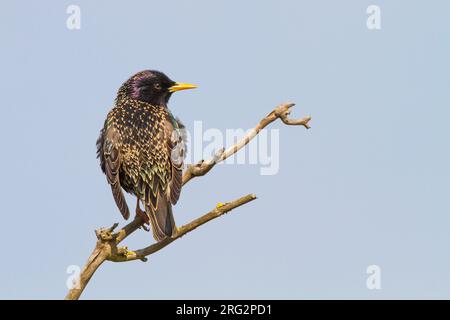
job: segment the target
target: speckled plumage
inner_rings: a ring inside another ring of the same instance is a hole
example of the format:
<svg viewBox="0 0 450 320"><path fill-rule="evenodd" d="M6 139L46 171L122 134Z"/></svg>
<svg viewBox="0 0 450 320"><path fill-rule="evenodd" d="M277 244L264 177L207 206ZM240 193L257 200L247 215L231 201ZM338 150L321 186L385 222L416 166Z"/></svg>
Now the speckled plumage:
<svg viewBox="0 0 450 320"><path fill-rule="evenodd" d="M107 180L111 187L114 198L118 207L125 219L129 218L129 210L121 189L136 196L143 203L151 225L155 239L159 241L168 236L172 236L176 228L172 213L171 204L175 204L179 198L182 184L182 171L184 152L184 143L181 132L183 126L171 113L167 107L167 102L171 93L164 93L165 88L175 83L164 75L154 71L145 71L137 74L128 80L119 90L114 108L109 112L97 143L97 151L102 170L106 174ZM156 90L156 82L164 88ZM155 88L147 89L152 84Z"/></svg>

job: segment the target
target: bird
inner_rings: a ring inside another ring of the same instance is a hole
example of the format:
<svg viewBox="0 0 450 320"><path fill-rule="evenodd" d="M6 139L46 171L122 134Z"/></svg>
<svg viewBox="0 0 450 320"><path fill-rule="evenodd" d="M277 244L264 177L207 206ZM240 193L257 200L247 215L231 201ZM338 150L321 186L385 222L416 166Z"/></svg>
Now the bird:
<svg viewBox="0 0 450 320"><path fill-rule="evenodd" d="M171 206L176 204L180 196L182 185L182 174L185 151L186 141L184 132L185 128L181 121L172 114L168 107L169 99L173 93L181 90L194 89L196 85L173 81L162 72L154 70L144 70L135 74L122 84L117 93L114 106L108 114L96 143L97 149L97 157L100 161L100 166L111 189L116 204L125 221L129 218L130 212L123 191L135 196L137 200L135 213L143 220L143 226L150 225L154 239L158 242L176 235L177 230ZM143 203L144 211L139 206Z"/></svg>

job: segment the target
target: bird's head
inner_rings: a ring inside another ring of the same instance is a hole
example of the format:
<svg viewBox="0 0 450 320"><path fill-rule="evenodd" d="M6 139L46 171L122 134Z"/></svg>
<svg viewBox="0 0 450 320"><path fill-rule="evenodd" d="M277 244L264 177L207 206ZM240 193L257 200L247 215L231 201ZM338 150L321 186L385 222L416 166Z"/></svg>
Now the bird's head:
<svg viewBox="0 0 450 320"><path fill-rule="evenodd" d="M134 75L122 85L118 92L117 98L130 98L156 105L162 105L167 103L172 93L177 91L196 88L197 86L191 84L175 82L173 81L162 72L151 70L145 70Z"/></svg>

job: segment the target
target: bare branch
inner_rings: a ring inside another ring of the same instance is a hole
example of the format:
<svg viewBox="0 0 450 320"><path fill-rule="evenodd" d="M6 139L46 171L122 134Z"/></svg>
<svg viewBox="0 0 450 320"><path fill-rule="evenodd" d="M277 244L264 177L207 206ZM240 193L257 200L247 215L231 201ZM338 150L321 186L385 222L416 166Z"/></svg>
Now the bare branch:
<svg viewBox="0 0 450 320"><path fill-rule="evenodd" d="M147 261L147 256L163 248L184 235L209 221L219 217L236 208L256 199L255 195L251 194L224 204L220 204L214 209L206 214L179 228L176 236L153 244L143 249L135 251L129 251L127 247L116 247L120 242L142 225L140 218L136 218L126 226L116 233L111 233L117 224L108 229L103 228L96 230L98 240L94 249L81 273L78 285L70 290L65 299L68 300L74 300L78 299L93 275L100 265L106 260L117 262L121 262L137 260Z"/></svg>
<svg viewBox="0 0 450 320"><path fill-rule="evenodd" d="M134 251L128 251L126 247L121 247L122 251L118 251L116 255L112 255L107 259L116 262L122 262L136 260L138 259L146 261L145 257L154 253L160 250L176 240L200 226L214 219L219 217L236 208L256 199L256 195L250 194L228 203L220 204L215 208L209 212L187 224L179 228L175 237L171 238L167 238L164 240L153 244L145 248Z"/></svg>
<svg viewBox="0 0 450 320"><path fill-rule="evenodd" d="M265 117L236 144L228 148L227 150L221 149L217 151L214 157L207 161L201 161L194 165L187 166L188 167L183 175L183 185L195 177L202 176L209 172L215 165L223 161L241 149L251 141L265 127L279 118L284 124L288 125L303 126L307 129L310 129L309 122L312 118L308 116L298 119L289 119L290 109L296 104L292 103L286 103L278 106Z"/></svg>

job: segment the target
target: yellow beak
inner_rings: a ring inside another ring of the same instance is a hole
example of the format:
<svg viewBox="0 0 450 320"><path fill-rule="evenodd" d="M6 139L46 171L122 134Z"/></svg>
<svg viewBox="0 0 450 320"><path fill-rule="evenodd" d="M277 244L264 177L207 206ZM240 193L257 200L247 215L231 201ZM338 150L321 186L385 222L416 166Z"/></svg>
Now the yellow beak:
<svg viewBox="0 0 450 320"><path fill-rule="evenodd" d="M176 82L174 85L169 88L169 92L174 92L182 90L192 89L197 88L197 86L192 84L184 83L182 83Z"/></svg>

